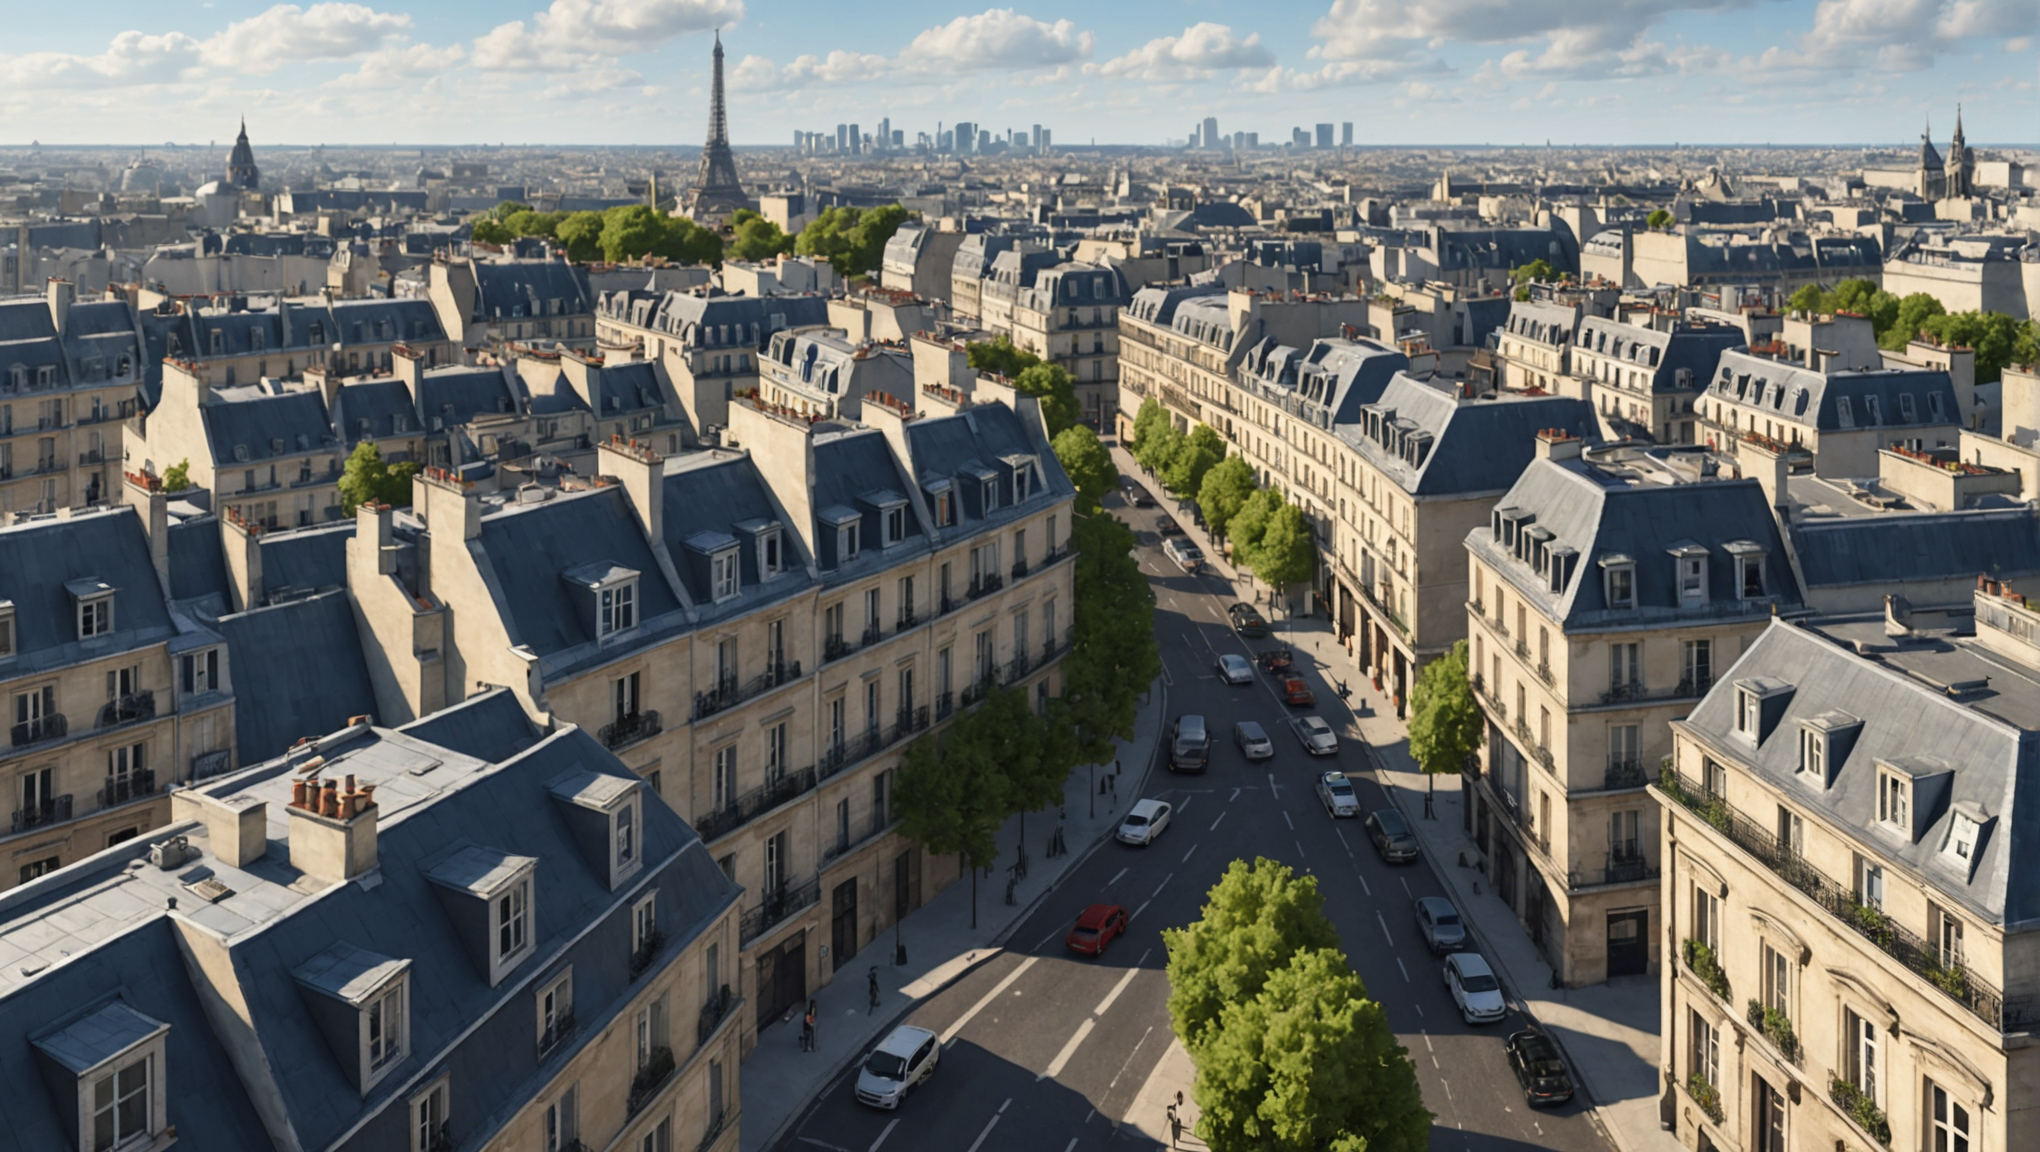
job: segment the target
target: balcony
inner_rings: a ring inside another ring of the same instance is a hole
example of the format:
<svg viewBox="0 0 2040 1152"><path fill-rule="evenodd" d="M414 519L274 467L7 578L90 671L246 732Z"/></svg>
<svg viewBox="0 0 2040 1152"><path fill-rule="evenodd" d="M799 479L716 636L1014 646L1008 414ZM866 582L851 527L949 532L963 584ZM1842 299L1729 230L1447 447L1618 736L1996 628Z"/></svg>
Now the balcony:
<svg viewBox="0 0 2040 1152"><path fill-rule="evenodd" d="M856 651L857 646L846 641L840 633L826 636L824 640L823 655L823 663L831 662L842 658Z"/></svg>
<svg viewBox="0 0 2040 1152"><path fill-rule="evenodd" d="M22 747L51 740L62 739L68 735L68 720L62 713L54 713L15 724L11 727L11 742L13 747Z"/></svg>
<svg viewBox="0 0 2040 1152"><path fill-rule="evenodd" d="M1782 1011L1767 1007L1754 999L1747 1002L1746 1018L1752 1030L1763 1037L1783 1060L1795 1068L1800 1068L1802 1053L1791 1018Z"/></svg>
<svg viewBox="0 0 2040 1152"><path fill-rule="evenodd" d="M817 783L817 768L810 767L795 772L785 773L734 799L724 807L701 816L695 823L696 830L705 842L715 840L793 798L813 789Z"/></svg>
<svg viewBox="0 0 2040 1152"><path fill-rule="evenodd" d="M933 705L936 722L947 719L954 712L955 702L955 694L949 690L935 694Z"/></svg>
<svg viewBox="0 0 2040 1152"><path fill-rule="evenodd" d="M1856 1084L1838 1077L1830 1072L1829 1095L1834 1105L1864 1133L1886 1148L1891 1145L1891 1131L1887 1117L1871 1097L1864 1094Z"/></svg>
<svg viewBox="0 0 2040 1152"><path fill-rule="evenodd" d="M1535 670L1538 677L1548 685L1555 685L1554 673L1548 664L1541 659Z"/></svg>
<svg viewBox="0 0 2040 1152"><path fill-rule="evenodd" d="M1532 733L1524 717L1518 716L1514 726L1514 731L1522 747L1548 771L1555 771L1553 754L1545 744Z"/></svg>
<svg viewBox="0 0 2040 1152"><path fill-rule="evenodd" d="M73 804L71 794L63 794L52 797L37 804L15 810L12 815L12 834L19 834L36 828L69 820L72 816Z"/></svg>
<svg viewBox="0 0 2040 1152"><path fill-rule="evenodd" d="M108 776L98 795L98 803L101 808L111 807L149 796L156 792L155 772L150 769L142 769L120 776Z"/></svg>
<svg viewBox="0 0 2040 1152"><path fill-rule="evenodd" d="M1657 786L1664 797L1697 815L1699 819L1890 958L2000 1032L2021 1031L2027 1014L2023 999L2007 1004L1999 990L1956 964L1945 964L1938 948L1902 927L1876 907L1859 903L1851 889L1828 877L1778 841L1773 834L1729 805L1723 798L1704 792L1668 767L1661 772Z"/></svg>
<svg viewBox="0 0 2040 1152"><path fill-rule="evenodd" d="M672 1076L676 1067L674 1055L669 1047L653 1047L650 1052L644 1065L638 1070L631 1083L628 1096L627 1113L634 1116L652 1099Z"/></svg>
<svg viewBox="0 0 2040 1152"><path fill-rule="evenodd" d="M767 895L759 905L743 912L740 923L740 941L746 946L774 926L819 901L820 879L819 875L797 886L782 886Z"/></svg>
<svg viewBox="0 0 2040 1152"><path fill-rule="evenodd" d="M1599 704L1604 706L1653 704L1698 699L1711 689L1713 682L1711 674L1705 676L1682 678L1674 688L1647 689L1639 680L1615 685L1600 695Z"/></svg>
<svg viewBox="0 0 2040 1152"><path fill-rule="evenodd" d="M1608 852L1601 868L1571 868L1568 872L1568 888L1573 889L1633 883L1656 879L1661 875L1658 866L1650 863L1639 853L1632 850L1624 852Z"/></svg>
<svg viewBox="0 0 2040 1152"><path fill-rule="evenodd" d="M123 694L107 702L99 711L96 727L107 728L152 719L155 715L155 702L153 691L145 690L140 692Z"/></svg>
<svg viewBox="0 0 2040 1152"><path fill-rule="evenodd" d="M896 622L896 632L904 632L917 626L920 621L911 608L904 608L900 613Z"/></svg>
<svg viewBox="0 0 2040 1152"><path fill-rule="evenodd" d="M859 643L859 647L869 647L878 643L883 638L884 633L881 625L875 621L868 624L863 632Z"/></svg>
<svg viewBox="0 0 2040 1152"><path fill-rule="evenodd" d="M962 606L966 601L957 599L945 592L938 597L937 616L946 615Z"/></svg>
<svg viewBox="0 0 2040 1152"><path fill-rule="evenodd" d="M660 715L655 709L624 714L598 731L598 737L608 749L613 750L659 734L662 730Z"/></svg>
<svg viewBox="0 0 2040 1152"><path fill-rule="evenodd" d="M1042 564L1044 568L1059 562L1068 556L1070 552L1068 545L1058 545L1048 549Z"/></svg>
<svg viewBox="0 0 2040 1152"><path fill-rule="evenodd" d="M192 759L190 779L194 781L206 779L227 770L231 763L231 750L226 749L196 754Z"/></svg>
<svg viewBox="0 0 2040 1152"><path fill-rule="evenodd" d="M1636 788L1646 786L1649 782L1640 758L1624 757L1610 755L1604 772L1603 789L1610 790Z"/></svg>
<svg viewBox="0 0 2040 1152"><path fill-rule="evenodd" d="M1010 572L1012 579L1016 581L1024 578L1028 573L1029 569L1027 561L1023 558L1015 561L1012 566Z"/></svg>
<svg viewBox="0 0 2040 1152"><path fill-rule="evenodd" d="M1026 677L1032 671L1033 665L1031 659L1028 654L1023 651L1018 653L1009 661L1005 682L1010 685L1018 682Z"/></svg>
<svg viewBox="0 0 2040 1152"><path fill-rule="evenodd" d="M994 571L972 576L968 590L968 599L976 600L1002 589L1004 585L1004 578Z"/></svg>
<svg viewBox="0 0 2040 1152"><path fill-rule="evenodd" d="M78 463L80 467L86 467L98 465L105 462L105 455L103 450L92 450L80 453L78 457Z"/></svg>
<svg viewBox="0 0 2040 1152"><path fill-rule="evenodd" d="M732 1129L736 1122L736 1114L725 1109L716 1113L708 1122L701 1141L697 1148L697 1152L709 1152L726 1132Z"/></svg>
<svg viewBox="0 0 2040 1152"><path fill-rule="evenodd" d="M697 1029L697 1048L706 1044L723 1022L733 1013L738 1001L729 985L725 984L703 1005L699 1015Z"/></svg>
<svg viewBox="0 0 2040 1152"><path fill-rule="evenodd" d="M857 833L842 836L823 851L822 860L824 867L884 834L892 825L880 814L879 818L873 819L861 834Z"/></svg>
<svg viewBox="0 0 2040 1152"><path fill-rule="evenodd" d="M982 701L998 683L996 670L987 668L977 680L963 690L961 704L967 707Z"/></svg>
<svg viewBox="0 0 2040 1152"><path fill-rule="evenodd" d="M629 978L634 981L648 970L664 946L665 940L662 932L655 928L640 943L630 956L629 969Z"/></svg>
<svg viewBox="0 0 2040 1152"><path fill-rule="evenodd" d="M732 677L722 681L713 689L695 694L692 718L699 720L761 695L799 678L802 674L800 662L775 661L761 674L741 683Z"/></svg>

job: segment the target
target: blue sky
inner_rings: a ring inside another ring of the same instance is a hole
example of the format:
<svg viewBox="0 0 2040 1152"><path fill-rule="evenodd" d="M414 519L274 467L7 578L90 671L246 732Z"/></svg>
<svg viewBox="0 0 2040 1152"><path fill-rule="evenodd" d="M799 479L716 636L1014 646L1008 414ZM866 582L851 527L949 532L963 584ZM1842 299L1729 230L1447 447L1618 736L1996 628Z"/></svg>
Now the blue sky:
<svg viewBox="0 0 2040 1152"><path fill-rule="evenodd" d="M698 144L705 131L710 30L721 26L730 69L732 134L739 145L787 143L795 129L831 131L839 120L873 127L882 116L913 135L964 118L994 129L1042 123L1063 143L1163 143L1208 114L1270 142L1314 121L1353 121L1361 144L1910 143L1929 114L1944 139L1959 100L1976 144L2040 139L2035 37L2040 34L2040 0L1285 0L1257 5L1194 0L1023 3L1010 8L905 0L879 5L828 0L410 0L272 5L221 0L99 0L86 10L6 0L8 34L0 48L0 142L145 143L227 140L244 112L256 142Z"/></svg>

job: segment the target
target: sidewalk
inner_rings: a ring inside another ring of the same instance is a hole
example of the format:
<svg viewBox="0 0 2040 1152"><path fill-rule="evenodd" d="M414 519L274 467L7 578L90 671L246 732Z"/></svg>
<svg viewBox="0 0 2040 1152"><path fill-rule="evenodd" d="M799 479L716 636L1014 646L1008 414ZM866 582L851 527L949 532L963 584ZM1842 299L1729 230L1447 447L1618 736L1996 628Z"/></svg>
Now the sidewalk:
<svg viewBox="0 0 2040 1152"><path fill-rule="evenodd" d="M1094 777L1089 767L1075 769L1065 789L1064 857L1047 857L1044 850L1059 820L1055 809L1032 813L1026 821L1028 877L1019 883L1015 905L1004 904L1007 868L1014 860L1022 819L1012 817L998 835L999 855L991 878L978 877L976 928L972 929L972 884L966 876L902 920L899 935L910 960L904 967L893 967L890 934L860 952L829 985L812 994L818 1005L816 1052L799 1050L800 1014L759 1031L757 1047L740 1072L741 1113L740 1152L754 1152L775 1146L836 1075L856 1061L915 1004L935 994L1004 947L1006 935L1053 890L1068 871L1108 836L1137 798L1162 729L1164 703L1153 689L1135 717L1135 739L1117 743L1121 773L1116 794L1100 797L1093 817L1091 787L1112 770L1109 762ZM869 1011L867 972L876 965L882 994L877 1012Z"/></svg>
<svg viewBox="0 0 2040 1152"><path fill-rule="evenodd" d="M1423 819L1423 797L1430 783L1407 753L1407 726L1394 718L1392 702L1369 683L1334 636L1329 621L1314 617L1291 618L1286 611L1271 614L1272 641L1287 642L1300 661L1315 664L1322 690L1343 682L1353 693L1345 702L1371 754L1379 781L1415 829L1439 877L1481 944L1481 950L1528 1013L1558 1041L1603 1127L1620 1152L1677 1152L1679 1145L1659 1124L1659 985L1656 977L1623 977L1598 985L1567 989L1550 988L1551 970L1509 907L1482 882L1477 848L1463 831L1462 796L1455 778L1446 778L1434 795L1435 819ZM1144 475L1125 450L1114 448L1114 463L1155 497L1158 509L1137 511L1134 527L1151 531L1154 512L1170 511L1192 541L1205 551L1209 572L1232 583L1244 600L1255 590L1265 600L1266 588L1242 578L1222 557L1208 535L1162 488L1158 478ZM1166 1105L1180 1086L1187 1102L1194 1071L1184 1053L1179 1083L1163 1083L1179 1043L1157 1068L1126 1121L1167 1144ZM1333 693L1320 696L1328 721L1341 705Z"/></svg>

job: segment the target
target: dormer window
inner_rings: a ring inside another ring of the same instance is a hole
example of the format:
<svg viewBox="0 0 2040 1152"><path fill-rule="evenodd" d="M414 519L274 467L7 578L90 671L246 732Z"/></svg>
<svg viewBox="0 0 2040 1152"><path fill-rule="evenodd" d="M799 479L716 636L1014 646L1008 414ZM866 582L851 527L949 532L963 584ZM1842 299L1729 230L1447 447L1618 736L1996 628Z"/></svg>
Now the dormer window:
<svg viewBox="0 0 2040 1152"><path fill-rule="evenodd" d="M598 619L598 631L600 635L607 636L630 629L636 622L635 600L636 582L633 578L599 590Z"/></svg>
<svg viewBox="0 0 2040 1152"><path fill-rule="evenodd" d="M1739 734L1755 739L1761 730L1761 708L1760 697L1752 690L1739 690L1737 698L1736 730Z"/></svg>
<svg viewBox="0 0 2040 1152"><path fill-rule="evenodd" d="M861 523L854 521L838 526L838 551L839 561L846 563L858 559L861 554Z"/></svg>
<svg viewBox="0 0 2040 1152"><path fill-rule="evenodd" d="M1802 727L1800 734L1798 772L1825 781L1827 747L1825 733L1811 727Z"/></svg>
<svg viewBox="0 0 2040 1152"><path fill-rule="evenodd" d="M1028 465L1022 464L1015 468L1013 480L1014 487L1015 503L1024 503L1029 497L1029 484L1030 470Z"/></svg>
<svg viewBox="0 0 2040 1152"><path fill-rule="evenodd" d="M78 636L81 641L109 634L114 629L114 587L101 580L89 577L67 582L66 589L71 593L76 605Z"/></svg>
<svg viewBox="0 0 2040 1152"><path fill-rule="evenodd" d="M366 1066L371 1076L376 1076L400 1060L406 1050L408 1023L405 1000L406 986L405 981L397 980L371 998L363 1013L363 1037Z"/></svg>
<svg viewBox="0 0 2040 1152"><path fill-rule="evenodd" d="M783 543L780 529L773 527L758 534L758 566L761 579L768 579L780 573L784 567L783 558Z"/></svg>
<svg viewBox="0 0 2040 1152"><path fill-rule="evenodd" d="M1669 550L1674 561L1676 600L1677 607L1687 607L1704 604L1708 601L1707 548L1689 540L1674 544Z"/></svg>
<svg viewBox="0 0 2040 1152"><path fill-rule="evenodd" d="M955 522L953 500L953 492L946 485L932 493L935 525L939 527L952 526Z"/></svg>
<svg viewBox="0 0 2040 1152"><path fill-rule="evenodd" d="M1845 396L1836 398L1836 414L1838 426L1843 429L1854 428L1853 413L1850 398Z"/></svg>
<svg viewBox="0 0 2040 1152"><path fill-rule="evenodd" d="M381 1078L402 1063L408 1053L409 1036L408 960L389 958L345 943L336 943L292 972L306 996L304 1002L350 1081L364 1097Z"/></svg>
<svg viewBox="0 0 2040 1152"><path fill-rule="evenodd" d="M494 961L498 965L507 966L523 956L531 947L531 886L529 876L510 884L493 902L497 939Z"/></svg>
<svg viewBox="0 0 2040 1152"><path fill-rule="evenodd" d="M983 481L982 488L982 497L984 510L988 514L996 509L999 505L999 490L996 478Z"/></svg>
<svg viewBox="0 0 2040 1152"><path fill-rule="evenodd" d="M0 659L6 659L15 655L15 607L12 601L0 600Z"/></svg>
<svg viewBox="0 0 2040 1152"><path fill-rule="evenodd" d="M1634 560L1625 555L1605 557L1602 561L1605 598L1609 609L1628 610L1636 607L1635 570Z"/></svg>
<svg viewBox="0 0 2040 1152"><path fill-rule="evenodd" d="M885 509L883 520L884 530L884 547L891 547L901 542L906 534L906 508L902 505Z"/></svg>
<svg viewBox="0 0 2040 1152"><path fill-rule="evenodd" d="M1971 862L1979 836L1981 826L1978 821L1965 814L1958 812L1953 815L1946 851L1966 866Z"/></svg>
<svg viewBox="0 0 2040 1152"><path fill-rule="evenodd" d="M612 891L642 869L644 818L642 780L624 775L577 771L548 785L588 864L604 876Z"/></svg>
<svg viewBox="0 0 2040 1152"><path fill-rule="evenodd" d="M167 1128L167 1093L163 1074L168 1025L147 1017L116 998L62 1029L33 1042L45 1062L44 1072L53 1092L61 1091L67 1096L72 1076L76 1084L76 1107L61 1109L77 1119L75 1147L98 1152L139 1142Z"/></svg>
<svg viewBox="0 0 2040 1152"><path fill-rule="evenodd" d="M492 848L468 843L425 874L436 887L441 900L475 963L493 988L534 951L536 937L533 899L536 858L514 855Z"/></svg>
<svg viewBox="0 0 2040 1152"><path fill-rule="evenodd" d="M1893 771L1880 771L1878 789L1878 820L1910 837L1912 831L1911 810L1911 781L1909 777Z"/></svg>
<svg viewBox="0 0 2040 1152"><path fill-rule="evenodd" d="M1744 600L1761 599L1766 597L1764 574L1766 550L1752 541L1740 540L1730 542L1724 546L1733 558L1736 566L1736 585L1738 598Z"/></svg>
<svg viewBox="0 0 2040 1152"><path fill-rule="evenodd" d="M712 598L719 602L738 595L740 587L740 555L735 546L716 553L710 557Z"/></svg>

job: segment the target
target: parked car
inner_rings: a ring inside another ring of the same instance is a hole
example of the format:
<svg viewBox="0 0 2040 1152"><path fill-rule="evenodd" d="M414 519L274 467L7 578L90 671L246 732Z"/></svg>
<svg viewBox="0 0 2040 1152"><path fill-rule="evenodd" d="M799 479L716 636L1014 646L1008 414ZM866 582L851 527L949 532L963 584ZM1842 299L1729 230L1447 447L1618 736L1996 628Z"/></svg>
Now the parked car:
<svg viewBox="0 0 2040 1152"><path fill-rule="evenodd" d="M901 1025L888 1035L867 1057L858 1074L855 1091L857 1099L864 1104L885 1109L896 1109L908 1094L932 1076L940 1059L940 1046L937 1035L930 1030L909 1025Z"/></svg>
<svg viewBox="0 0 2040 1152"><path fill-rule="evenodd" d="M1248 761L1271 759L1274 755L1274 749L1271 741L1259 723L1250 720L1237 722L1234 727L1234 737L1236 745Z"/></svg>
<svg viewBox="0 0 2040 1152"><path fill-rule="evenodd" d="M1116 832L1116 838L1123 843L1146 846L1168 826L1172 808L1167 803L1149 798L1145 798L1136 802Z"/></svg>
<svg viewBox="0 0 2040 1152"><path fill-rule="evenodd" d="M1066 947L1072 951L1093 955L1101 955L1112 940L1123 934L1130 919L1128 912L1122 906L1102 903L1091 905L1083 911L1066 937Z"/></svg>
<svg viewBox="0 0 2040 1152"><path fill-rule="evenodd" d="M1290 676L1282 681L1281 690L1284 701L1288 705L1298 707L1310 707L1315 705L1315 694L1303 679Z"/></svg>
<svg viewBox="0 0 2040 1152"><path fill-rule="evenodd" d="M1256 654L1255 661L1264 671L1272 676L1284 675L1291 667L1293 662L1290 649L1286 647L1276 647L1262 650Z"/></svg>
<svg viewBox="0 0 2040 1152"><path fill-rule="evenodd" d="M1129 484L1129 495L1132 506L1136 508L1148 508L1153 507L1155 503L1150 493L1142 486L1138 484Z"/></svg>
<svg viewBox="0 0 2040 1152"><path fill-rule="evenodd" d="M1290 726L1308 753L1315 756L1336 754L1338 747L1336 735L1327 723L1318 716L1311 715L1291 719Z"/></svg>
<svg viewBox="0 0 2040 1152"><path fill-rule="evenodd" d="M1172 517L1165 513L1157 517L1155 521L1155 528L1159 535L1166 537L1182 535L1183 530L1180 526Z"/></svg>
<svg viewBox="0 0 2040 1152"><path fill-rule="evenodd" d="M1511 1068L1525 1092L1528 1104L1534 1107L1554 1105L1570 1100L1575 1092L1572 1081L1554 1042L1542 1032L1532 1029L1512 1033L1505 1043L1505 1051Z"/></svg>
<svg viewBox="0 0 2040 1152"><path fill-rule="evenodd" d="M1243 638L1256 638L1265 637L1268 633L1268 626L1264 617L1251 605L1244 603L1235 603L1227 609L1234 630Z"/></svg>
<svg viewBox="0 0 2040 1152"><path fill-rule="evenodd" d="M1485 959L1475 952L1457 952L1446 957L1443 967L1445 983L1466 1022L1472 1024L1498 1021L1507 1013L1507 1006L1498 980Z"/></svg>
<svg viewBox="0 0 2040 1152"><path fill-rule="evenodd" d="M1184 538L1171 538L1165 541L1163 551L1187 573L1194 574L1201 570L1204 560L1203 554L1199 548Z"/></svg>
<svg viewBox="0 0 2040 1152"><path fill-rule="evenodd" d="M1390 808L1375 809L1367 816L1365 824L1370 840L1386 863L1404 863L1417 861L1419 854L1418 841L1400 811Z"/></svg>
<svg viewBox="0 0 2040 1152"><path fill-rule="evenodd" d="M1353 817L1358 815L1360 810L1356 795L1345 773L1338 771L1328 771L1320 775L1316 789L1319 798L1333 818Z"/></svg>
<svg viewBox="0 0 2040 1152"><path fill-rule="evenodd" d="M1219 656L1215 665L1220 678L1228 684L1237 685L1249 684L1253 682L1253 669L1251 664L1245 657L1235 653L1227 653Z"/></svg>
<svg viewBox="0 0 2040 1152"><path fill-rule="evenodd" d="M1208 730L1202 715L1186 714L1178 718L1173 727L1171 735L1169 766L1171 771L1190 772L1203 772L1208 765L1210 747Z"/></svg>
<svg viewBox="0 0 2040 1152"><path fill-rule="evenodd" d="M1466 945L1465 927L1457 910L1449 901L1441 897L1424 897L1416 900L1414 905L1416 922L1431 952L1436 955L1457 951Z"/></svg>

